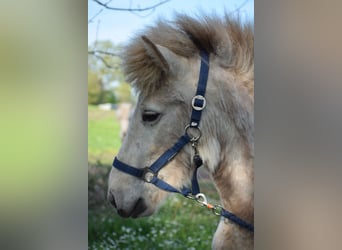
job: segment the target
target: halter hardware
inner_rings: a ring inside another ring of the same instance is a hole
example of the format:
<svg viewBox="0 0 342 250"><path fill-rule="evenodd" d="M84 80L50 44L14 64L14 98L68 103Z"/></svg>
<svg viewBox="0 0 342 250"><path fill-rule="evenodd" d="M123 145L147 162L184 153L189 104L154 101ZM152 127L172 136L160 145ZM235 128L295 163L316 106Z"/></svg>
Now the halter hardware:
<svg viewBox="0 0 342 250"><path fill-rule="evenodd" d="M146 182L149 183L151 183L154 178L157 178L157 173L156 173L152 171L147 167L145 167L143 171L142 179Z"/></svg>
<svg viewBox="0 0 342 250"><path fill-rule="evenodd" d="M189 136L190 138L190 142L197 142L200 138L202 134L201 135L201 131L198 127L194 127L190 125L192 124L188 124L185 128L185 134ZM190 130L196 131L193 136L191 135Z"/></svg>
<svg viewBox="0 0 342 250"><path fill-rule="evenodd" d="M125 173L139 178L148 183L150 183L165 191L179 193L188 198L196 201L207 208L212 210L214 214L219 215L226 218L244 228L254 233L254 226L246 222L240 218L226 210L219 205L213 205L207 202L206 196L200 192L200 190L197 178L197 171L203 162L198 153L197 144L201 136L201 130L199 129L199 125L202 113L206 106L205 93L209 70L209 55L205 50L200 52L201 59L200 74L196 94L191 101L192 110L190 123L185 128L185 134L181 136L175 144L161 155L150 167L140 168L136 168L122 162L115 157L113 163L113 167ZM182 149L182 148L190 142L194 152L193 160L195 167L191 183L191 189L185 187L179 190L169 184L158 178L158 172L172 160Z"/></svg>
<svg viewBox="0 0 342 250"><path fill-rule="evenodd" d="M194 110L201 111L206 107L206 100L204 96L200 95L195 95L197 96L193 97L192 102L192 107Z"/></svg>

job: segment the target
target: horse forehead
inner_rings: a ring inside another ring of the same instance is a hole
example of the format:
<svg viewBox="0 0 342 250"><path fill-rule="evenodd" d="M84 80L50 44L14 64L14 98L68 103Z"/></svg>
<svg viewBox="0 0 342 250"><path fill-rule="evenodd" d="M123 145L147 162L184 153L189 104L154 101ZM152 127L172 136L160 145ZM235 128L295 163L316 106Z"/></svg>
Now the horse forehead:
<svg viewBox="0 0 342 250"><path fill-rule="evenodd" d="M166 105L167 103L175 101L176 92L177 90L176 86L166 86L168 87L160 88L152 93L147 94L139 96L139 102L140 106L142 109L147 108L155 108L157 111L161 106L162 105Z"/></svg>
<svg viewBox="0 0 342 250"><path fill-rule="evenodd" d="M169 97L174 99L175 94L177 98L177 94L187 92L196 88L199 76L201 62L200 57L196 58L183 58L182 65L178 71L170 75L161 82L149 82L137 84L136 82L135 86L139 93L139 95L141 100L154 100L162 102L165 98ZM145 86L149 86L154 85L158 86L158 88L142 88ZM189 85L191 87L189 90Z"/></svg>

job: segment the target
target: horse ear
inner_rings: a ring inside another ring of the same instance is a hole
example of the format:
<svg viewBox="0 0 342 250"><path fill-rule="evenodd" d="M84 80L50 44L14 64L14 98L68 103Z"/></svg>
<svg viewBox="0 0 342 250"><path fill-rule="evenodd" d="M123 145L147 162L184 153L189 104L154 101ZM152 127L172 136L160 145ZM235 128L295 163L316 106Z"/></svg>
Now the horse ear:
<svg viewBox="0 0 342 250"><path fill-rule="evenodd" d="M144 44L148 54L151 56L162 69L165 73L174 72L176 72L176 66L178 65L179 61L179 56L178 56L170 50L167 48L163 46L155 44L151 41L145 36L142 36L142 40L144 41Z"/></svg>

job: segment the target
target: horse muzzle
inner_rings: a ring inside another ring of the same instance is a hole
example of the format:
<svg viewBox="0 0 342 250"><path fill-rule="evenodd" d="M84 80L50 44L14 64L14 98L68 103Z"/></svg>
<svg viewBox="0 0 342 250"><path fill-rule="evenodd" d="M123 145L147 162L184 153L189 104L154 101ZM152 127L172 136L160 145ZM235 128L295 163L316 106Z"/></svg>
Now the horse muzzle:
<svg viewBox="0 0 342 250"><path fill-rule="evenodd" d="M134 202L132 206L129 208L125 207L125 208L118 206L117 201L116 203L115 197L112 192L109 192L107 198L111 205L116 209L118 214L122 217L127 218L131 217L134 218L142 217L150 215L152 213L147 213L148 208L143 198L138 198L136 202Z"/></svg>

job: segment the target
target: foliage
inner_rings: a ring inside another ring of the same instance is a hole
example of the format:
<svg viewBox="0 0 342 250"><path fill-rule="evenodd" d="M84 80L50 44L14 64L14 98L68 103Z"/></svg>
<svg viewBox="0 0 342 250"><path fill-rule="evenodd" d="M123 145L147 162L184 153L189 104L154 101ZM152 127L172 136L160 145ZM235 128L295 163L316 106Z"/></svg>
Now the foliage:
<svg viewBox="0 0 342 250"><path fill-rule="evenodd" d="M102 88L102 82L98 75L90 70L88 70L88 104L98 104L100 100L101 96Z"/></svg>
<svg viewBox="0 0 342 250"><path fill-rule="evenodd" d="M100 102L98 103L117 103L117 99L115 95L113 90L103 90L101 94Z"/></svg>
<svg viewBox="0 0 342 250"><path fill-rule="evenodd" d="M88 97L92 99L87 103L92 104L104 103L108 102L110 103L123 102L128 102L132 100L131 87L126 83L120 67L121 59L119 55L121 51L121 46L113 44L112 42L107 40L108 41L95 41L88 49L89 56L88 57L88 93Z"/></svg>
<svg viewBox="0 0 342 250"><path fill-rule="evenodd" d="M115 92L120 102L131 102L133 101L131 92L131 88L130 85L126 84L121 84L115 88Z"/></svg>
<svg viewBox="0 0 342 250"><path fill-rule="evenodd" d="M97 41L90 45L88 49L90 53L88 57L88 69L99 74L108 85L110 82L115 81L124 82L124 77L120 69L120 65L121 61L119 54L122 48L118 45L113 44L110 40L103 41Z"/></svg>
<svg viewBox="0 0 342 250"><path fill-rule="evenodd" d="M88 73L88 104L92 104L94 105L102 103L116 103L117 101L116 97L113 90L106 90L104 89L102 80L99 78L97 74L89 70Z"/></svg>

